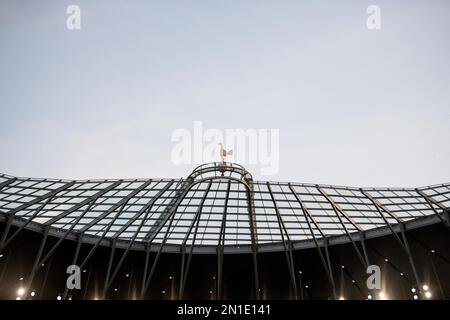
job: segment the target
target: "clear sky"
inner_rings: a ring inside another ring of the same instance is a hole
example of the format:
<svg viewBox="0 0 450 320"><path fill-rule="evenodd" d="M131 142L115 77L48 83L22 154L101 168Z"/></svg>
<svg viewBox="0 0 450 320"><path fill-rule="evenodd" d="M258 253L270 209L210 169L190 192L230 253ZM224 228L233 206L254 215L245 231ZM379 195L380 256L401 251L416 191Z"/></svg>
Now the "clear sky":
<svg viewBox="0 0 450 320"><path fill-rule="evenodd" d="M0 172L17 176L64 178L86 178L185 177L195 165L176 165L171 162L171 133L178 128L192 129L194 120L201 120L205 128L244 128L280 129L280 169L277 175L262 177L255 173L257 179L363 186L419 186L450 181L450 40L450 1L263 1L259 0L99 1L28 1L0 0ZM66 7L72 3L81 7L81 30L69 31L66 27ZM366 26L366 7L376 3L381 9L381 31L369 31Z"/></svg>

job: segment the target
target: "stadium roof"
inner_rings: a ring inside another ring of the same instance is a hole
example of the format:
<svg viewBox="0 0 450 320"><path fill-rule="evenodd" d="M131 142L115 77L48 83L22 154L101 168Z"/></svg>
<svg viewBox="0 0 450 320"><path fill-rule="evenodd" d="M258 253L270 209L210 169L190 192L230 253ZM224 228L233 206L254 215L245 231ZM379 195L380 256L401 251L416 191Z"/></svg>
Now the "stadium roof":
<svg viewBox="0 0 450 320"><path fill-rule="evenodd" d="M200 166L186 179L57 180L53 179L19 178L0 174L0 218L22 229L42 231L48 228L50 234L66 239L75 239L81 236L84 242L108 245L115 239L118 247L155 251L159 246L164 245L163 252L179 252L181 246L194 246L194 251L200 253L214 253L220 244L226 253L249 252L253 241L261 252L281 250L287 241L295 248L311 247L325 239L332 243L342 243L366 237L374 237L387 234L402 225L413 228L446 220L450 204L450 183L417 188L362 188L312 184L253 181L250 174L241 166L229 163L224 171L221 162Z"/></svg>

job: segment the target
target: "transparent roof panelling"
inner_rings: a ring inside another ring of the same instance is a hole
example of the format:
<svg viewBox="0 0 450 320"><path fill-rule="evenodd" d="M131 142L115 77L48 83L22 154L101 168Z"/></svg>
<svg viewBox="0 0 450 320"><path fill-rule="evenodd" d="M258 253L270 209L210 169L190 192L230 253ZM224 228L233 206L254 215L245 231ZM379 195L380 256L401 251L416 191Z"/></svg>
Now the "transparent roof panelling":
<svg viewBox="0 0 450 320"><path fill-rule="evenodd" d="M433 215L440 215L450 207L450 183L417 188L357 188L337 186L255 181L249 180L250 192L244 183L237 178L217 175L212 176L200 175L187 179L85 180L81 181L27 178L19 178L0 174L0 218L12 217L26 226L33 224L47 226L61 233L81 234L99 238L123 240L129 242L159 244L165 241L167 245L206 246L251 246L253 238L257 245L287 242L297 242L362 232Z"/></svg>

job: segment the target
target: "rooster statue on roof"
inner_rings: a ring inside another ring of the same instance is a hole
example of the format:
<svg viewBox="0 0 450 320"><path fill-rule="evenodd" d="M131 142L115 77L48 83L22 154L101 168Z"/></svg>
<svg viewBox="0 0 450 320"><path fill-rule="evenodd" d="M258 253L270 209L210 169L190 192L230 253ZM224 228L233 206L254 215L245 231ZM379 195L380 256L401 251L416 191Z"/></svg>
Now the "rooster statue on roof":
<svg viewBox="0 0 450 320"><path fill-rule="evenodd" d="M225 163L225 157L233 155L233 150L228 150L228 151L224 149L224 147L222 143L219 143L220 149L219 153L221 158L221 162L224 163Z"/></svg>

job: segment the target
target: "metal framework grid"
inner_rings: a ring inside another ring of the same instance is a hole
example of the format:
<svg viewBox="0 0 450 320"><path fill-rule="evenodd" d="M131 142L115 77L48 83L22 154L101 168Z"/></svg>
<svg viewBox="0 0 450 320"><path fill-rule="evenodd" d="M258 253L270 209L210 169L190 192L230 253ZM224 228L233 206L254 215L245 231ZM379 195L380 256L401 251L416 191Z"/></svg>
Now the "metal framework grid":
<svg viewBox="0 0 450 320"><path fill-rule="evenodd" d="M198 220L195 242L195 250L200 253L214 253L221 240L227 252L249 252L252 239L245 186L239 181L218 176L213 180L203 181L194 185L182 196L180 192L186 180L155 179L115 180L63 180L22 178L0 175L0 217L22 227L50 227L52 234L68 235L81 234L86 236L86 241L91 243L93 239L113 239L124 244L132 241L132 249L141 249L151 241L151 245L160 244L168 230L169 221L163 218L174 202L179 202L174 214L167 241L166 251L170 251L183 244L191 246L194 241L193 222ZM257 181L253 183L253 208L255 240L260 251L272 251L282 247L282 242L287 240L301 247L301 243L316 239L344 236L351 234L357 236L360 232L384 229L390 224L395 225L416 220L431 223L440 219L446 222L446 214L450 205L450 183L417 188L358 188L324 185Z"/></svg>
<svg viewBox="0 0 450 320"><path fill-rule="evenodd" d="M220 298L224 253L252 253L253 260L255 298L260 297L257 252L285 251L293 292L297 294L296 278L292 250L316 247L336 299L336 291L328 249L329 244L351 243L356 254L364 267L370 265L364 239L390 234L394 236L409 260L416 284L420 284L405 232L409 229L441 222L449 229L450 183L417 188L358 188L326 185L253 181L252 175L239 165L231 163L210 163L198 167L185 179L85 180L65 180L22 178L0 175L0 219L6 222L0 244L0 253L24 228L42 232L44 236L28 281L29 288L37 271L52 255L64 239L76 240L78 244L73 261L77 264L81 243L94 244L89 253L82 261L80 267L85 267L99 245L112 247L103 293L104 297L130 250L144 250L146 254L141 296L145 296L162 252L180 252L182 260L178 298L182 298L193 253L218 254L218 298ZM44 249L48 235L58 236L59 240L46 254ZM116 248L126 249L117 265L113 269L113 259ZM158 253L150 266L149 259L151 251ZM10 235L10 229L13 224L18 228Z"/></svg>

